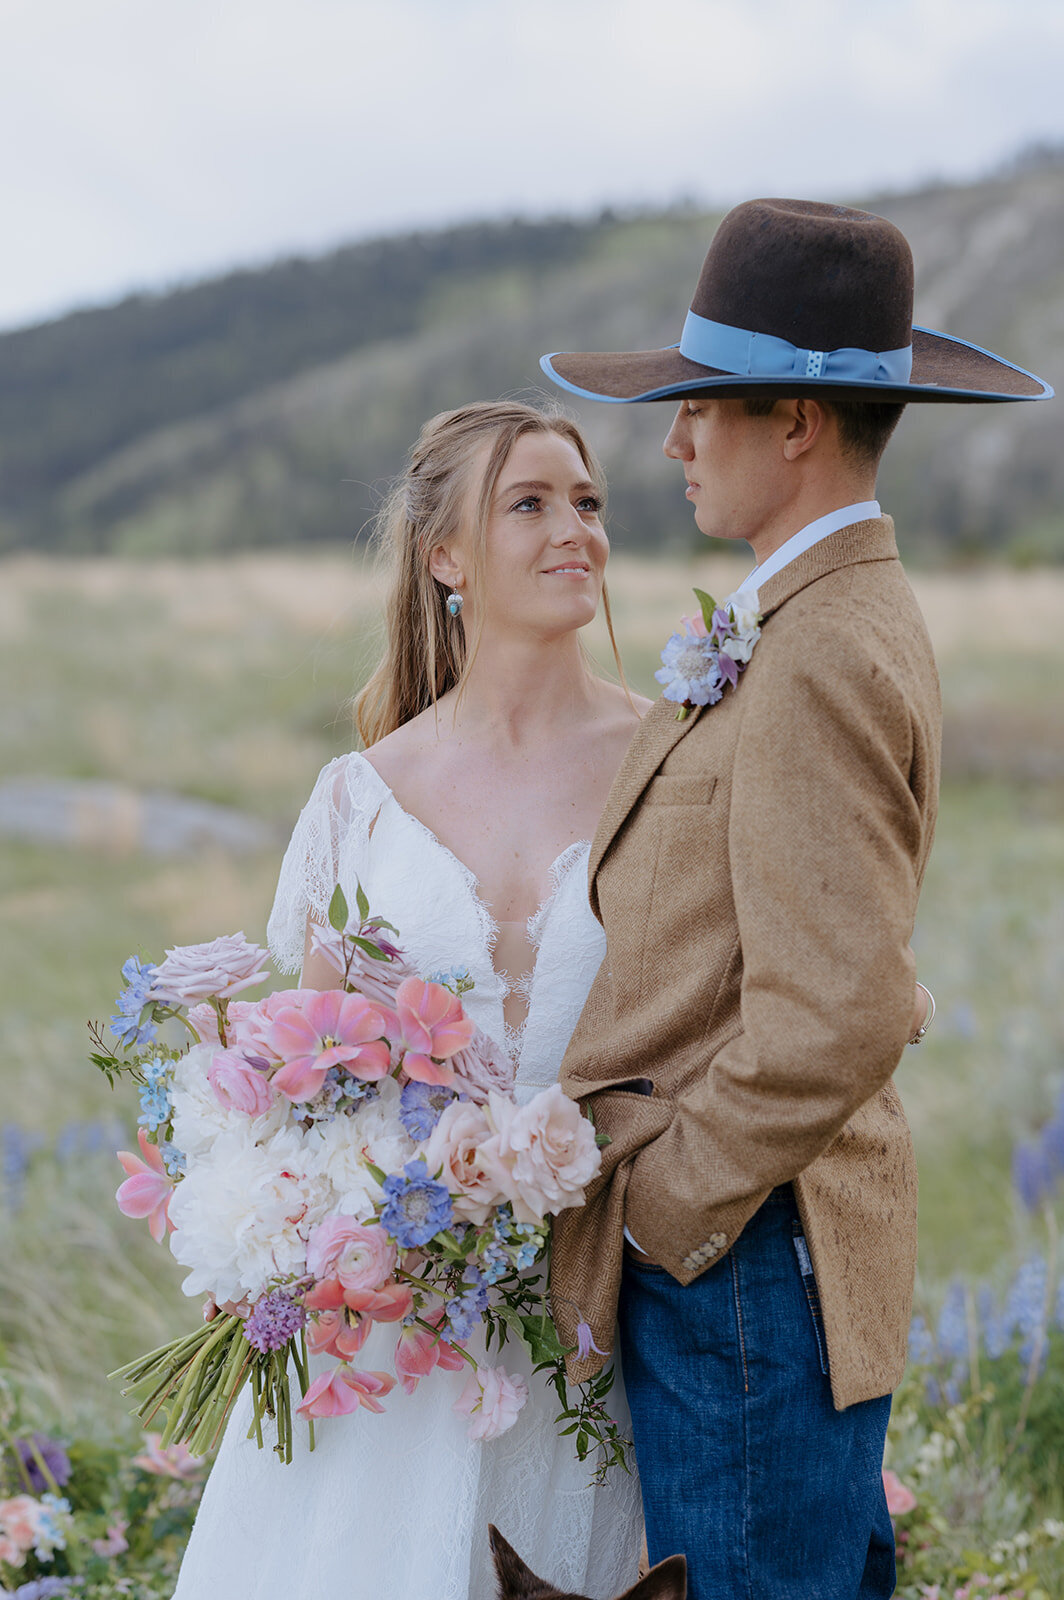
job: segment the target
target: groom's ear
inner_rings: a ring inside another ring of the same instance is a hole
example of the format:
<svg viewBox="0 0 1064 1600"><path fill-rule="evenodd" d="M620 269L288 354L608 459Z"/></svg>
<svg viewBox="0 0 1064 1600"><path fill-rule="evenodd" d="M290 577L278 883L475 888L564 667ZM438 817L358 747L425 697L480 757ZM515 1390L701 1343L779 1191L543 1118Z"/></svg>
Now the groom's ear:
<svg viewBox="0 0 1064 1600"><path fill-rule="evenodd" d="M661 1562L624 1595L620 1600L686 1600L687 1589L686 1578L686 1558L682 1555L675 1555Z"/></svg>
<svg viewBox="0 0 1064 1600"><path fill-rule="evenodd" d="M542 1582L522 1560L494 1526L488 1525L489 1540L499 1584L498 1594L499 1600L535 1600L544 1593Z"/></svg>

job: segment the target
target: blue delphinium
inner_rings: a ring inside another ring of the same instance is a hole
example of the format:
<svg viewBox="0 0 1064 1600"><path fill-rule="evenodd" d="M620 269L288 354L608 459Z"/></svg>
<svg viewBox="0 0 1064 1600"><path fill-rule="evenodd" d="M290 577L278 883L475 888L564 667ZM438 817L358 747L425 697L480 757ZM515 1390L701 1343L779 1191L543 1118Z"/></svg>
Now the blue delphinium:
<svg viewBox="0 0 1064 1600"><path fill-rule="evenodd" d="M452 1199L447 1188L430 1177L423 1159L406 1163L403 1176L392 1174L385 1178L383 1187L387 1200L380 1217L380 1222L402 1248L416 1248L422 1246L451 1224L453 1217Z"/></svg>
<svg viewBox="0 0 1064 1600"><path fill-rule="evenodd" d="M110 1030L120 1041L123 1046L148 1043L155 1038L157 1029L151 1021L140 1022L141 1013L147 1003L152 980L157 967L151 963L141 964L135 956L130 956L122 966L122 975L127 981L127 986L116 999L116 1014L110 1021Z"/></svg>
<svg viewBox="0 0 1064 1600"><path fill-rule="evenodd" d="M485 1289L478 1286L470 1288L464 1286L462 1294L445 1302L446 1320L444 1337L449 1341L464 1341L468 1339L475 1325L481 1321L488 1299Z"/></svg>
<svg viewBox="0 0 1064 1600"><path fill-rule="evenodd" d="M399 1118L404 1128L411 1138L417 1141L428 1139L444 1110L456 1097L455 1091L443 1085L436 1085L412 1080L404 1085L400 1098Z"/></svg>
<svg viewBox="0 0 1064 1600"><path fill-rule="evenodd" d="M142 1069L146 1081L139 1091L141 1110L138 1123L152 1132L169 1123L172 1112L170 1089L171 1063L157 1056L153 1061L145 1064Z"/></svg>

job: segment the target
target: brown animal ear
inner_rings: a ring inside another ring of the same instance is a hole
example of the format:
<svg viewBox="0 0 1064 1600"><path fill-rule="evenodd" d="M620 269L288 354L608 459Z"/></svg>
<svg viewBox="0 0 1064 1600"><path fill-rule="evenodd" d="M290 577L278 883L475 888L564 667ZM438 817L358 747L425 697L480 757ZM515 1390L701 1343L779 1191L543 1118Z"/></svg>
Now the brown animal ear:
<svg viewBox="0 0 1064 1600"><path fill-rule="evenodd" d="M489 1540L499 1584L499 1600L532 1600L543 1593L542 1582L521 1559L494 1525L488 1525Z"/></svg>
<svg viewBox="0 0 1064 1600"><path fill-rule="evenodd" d="M658 1564L619 1600L686 1600L687 1591L686 1574L686 1559L682 1554L670 1557Z"/></svg>

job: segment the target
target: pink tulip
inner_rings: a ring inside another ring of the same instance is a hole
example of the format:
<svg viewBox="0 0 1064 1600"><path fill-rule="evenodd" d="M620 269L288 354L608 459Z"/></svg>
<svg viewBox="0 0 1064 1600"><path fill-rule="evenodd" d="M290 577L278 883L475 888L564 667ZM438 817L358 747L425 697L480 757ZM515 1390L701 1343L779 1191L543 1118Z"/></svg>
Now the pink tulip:
<svg viewBox="0 0 1064 1600"><path fill-rule="evenodd" d="M173 1181L166 1172L160 1150L148 1141L145 1128L138 1129L138 1141L145 1160L140 1159L129 1152L118 1152L118 1160L129 1176L120 1186L116 1194L117 1205L124 1215L137 1218L148 1218L151 1236L157 1243L161 1241L167 1228L172 1228L168 1215L168 1205L174 1186Z"/></svg>
<svg viewBox="0 0 1064 1600"><path fill-rule="evenodd" d="M310 1100L320 1091L329 1068L341 1065L349 1074L368 1081L385 1077L391 1066L390 1046L382 1039L387 1023L386 1013L360 996L331 990L314 994L301 1008L287 1007L280 1009L266 1035L267 1046L285 1063L273 1077L273 1085L294 1102Z"/></svg>
<svg viewBox="0 0 1064 1600"><path fill-rule="evenodd" d="M251 1116L257 1116L269 1109L274 1097L270 1084L262 1072L251 1066L239 1050L229 1049L216 1052L207 1073L207 1077L216 1098L223 1108L236 1110Z"/></svg>
<svg viewBox="0 0 1064 1600"><path fill-rule="evenodd" d="M307 1324L307 1341L309 1350L315 1354L332 1355L346 1361L359 1352L364 1344L373 1322L345 1310L322 1310Z"/></svg>
<svg viewBox="0 0 1064 1600"><path fill-rule="evenodd" d="M450 1085L454 1078L453 1070L443 1063L468 1047L473 1036L474 1025L466 1015L457 997L444 986L416 978L408 978L398 989L396 995L397 1020L400 1033L399 1048L404 1053L402 1065L408 1078L432 1084Z"/></svg>
<svg viewBox="0 0 1064 1600"><path fill-rule="evenodd" d="M391 1322L401 1320L411 1312L413 1301L412 1289L409 1285L392 1281L375 1290L344 1290L344 1300L349 1309L375 1321Z"/></svg>
<svg viewBox="0 0 1064 1600"><path fill-rule="evenodd" d="M904 1485L894 1472L888 1469L883 1469L882 1476L888 1512L891 1516L902 1515L914 1509L917 1504L916 1498L910 1489Z"/></svg>
<svg viewBox="0 0 1064 1600"><path fill-rule="evenodd" d="M437 1365L447 1370L458 1371L466 1364L465 1359L457 1349L426 1328L414 1324L403 1328L396 1346L394 1364L401 1387L409 1394L414 1392L421 1378L427 1376ZM442 1321L443 1313L436 1320Z"/></svg>
<svg viewBox="0 0 1064 1600"><path fill-rule="evenodd" d="M203 1464L190 1453L185 1444L176 1443L164 1448L160 1446L161 1435L148 1433L146 1437L147 1451L133 1458L133 1464L152 1474L185 1480L198 1476Z"/></svg>
<svg viewBox="0 0 1064 1600"><path fill-rule="evenodd" d="M318 1378L309 1388L303 1402L298 1408L298 1413L309 1419L349 1414L362 1406L379 1413L384 1410L377 1396L386 1395L394 1386L395 1379L384 1373L363 1371L344 1365Z"/></svg>

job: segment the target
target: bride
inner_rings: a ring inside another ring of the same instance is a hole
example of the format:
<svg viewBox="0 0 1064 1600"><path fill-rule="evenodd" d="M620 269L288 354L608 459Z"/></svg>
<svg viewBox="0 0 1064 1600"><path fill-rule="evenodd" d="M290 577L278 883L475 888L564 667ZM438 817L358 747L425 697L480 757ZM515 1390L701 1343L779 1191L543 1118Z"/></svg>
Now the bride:
<svg viewBox="0 0 1064 1600"><path fill-rule="evenodd" d="M296 827L282 867L268 938L277 963L308 987L331 988L338 975L310 946L309 923L323 922L337 881L352 905L360 881L374 909L397 925L408 960L421 975L468 971L467 1013L512 1057L519 1100L552 1083L606 946L586 893L588 849L615 771L647 703L594 675L578 637L606 600L602 476L578 430L561 416L506 402L469 405L428 422L380 519L394 565L385 657L357 703L364 749L326 765ZM290 1467L247 1440L248 1408L238 1405L209 1479L174 1600L225 1594L257 1600L307 1600L332 1593L354 1600L490 1600L496 1593L486 1528L494 1522L532 1567L561 1588L607 1600L635 1581L642 1531L637 1479L615 1471L601 1488L554 1427L557 1399L511 1340L500 1360L529 1383L531 1396L511 1431L485 1444L467 1439L468 1420L452 1410L466 1376L438 1370L410 1396L393 1390L383 1417L361 1410L321 1425L312 1455L301 1438ZM378 1324L360 1357L367 1368L388 1367L396 1329ZM619 1383L611 1396L613 1411L628 1426Z"/></svg>

